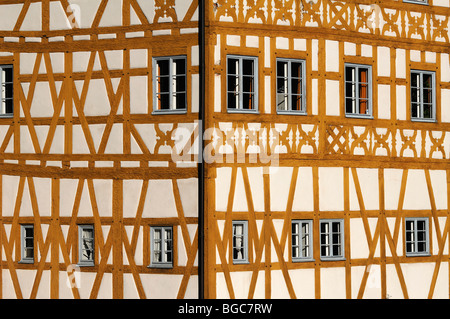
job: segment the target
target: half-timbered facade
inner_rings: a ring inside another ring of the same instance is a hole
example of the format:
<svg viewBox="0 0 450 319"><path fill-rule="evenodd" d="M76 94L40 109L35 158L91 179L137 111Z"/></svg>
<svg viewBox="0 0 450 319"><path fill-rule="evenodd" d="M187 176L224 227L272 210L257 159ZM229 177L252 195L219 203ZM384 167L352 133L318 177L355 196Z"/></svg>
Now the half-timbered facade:
<svg viewBox="0 0 450 319"><path fill-rule="evenodd" d="M190 152L198 114L199 51L197 1L99 0L0 1L0 63L2 90L2 106L0 122L1 147L1 273L1 298L198 298L197 234L197 163L191 159L172 161L172 148ZM189 139L177 138L178 129Z"/></svg>
<svg viewBox="0 0 450 319"><path fill-rule="evenodd" d="M0 0L0 255L0 298L277 298L450 298L449 247L450 171L448 167L450 120L449 0L331 1L327 0Z"/></svg>
<svg viewBox="0 0 450 319"><path fill-rule="evenodd" d="M449 147L448 135L450 110L448 103L450 84L448 23L449 1L434 0L422 1L240 0L236 1L216 0L206 4L205 58L206 74L205 102L207 106L206 127L214 129L208 142L214 147L211 164L206 164L206 184L205 221L207 225L205 295L218 298L449 298L449 173L448 169Z"/></svg>

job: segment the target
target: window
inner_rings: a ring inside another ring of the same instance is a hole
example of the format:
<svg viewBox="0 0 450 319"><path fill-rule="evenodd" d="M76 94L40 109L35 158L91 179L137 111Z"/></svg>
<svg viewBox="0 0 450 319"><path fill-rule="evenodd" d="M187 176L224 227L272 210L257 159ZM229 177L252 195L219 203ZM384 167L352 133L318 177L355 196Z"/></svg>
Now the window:
<svg viewBox="0 0 450 319"><path fill-rule="evenodd" d="M345 64L345 110L346 116L353 117L372 117L371 86L371 67L366 65Z"/></svg>
<svg viewBox="0 0 450 319"><path fill-rule="evenodd" d="M228 56L227 61L227 105L228 111L257 111L257 94L258 90L257 73L257 57Z"/></svg>
<svg viewBox="0 0 450 319"><path fill-rule="evenodd" d="M428 218L405 218L405 236L406 254L407 256L428 255L429 253L429 246L428 233L429 235L428 226Z"/></svg>
<svg viewBox="0 0 450 319"><path fill-rule="evenodd" d="M21 225L21 262L26 263L33 263L34 261L34 225Z"/></svg>
<svg viewBox="0 0 450 319"><path fill-rule="evenodd" d="M433 121L436 119L435 104L435 73L427 71L411 70L411 120L428 121Z"/></svg>
<svg viewBox="0 0 450 319"><path fill-rule="evenodd" d="M323 260L340 259L344 259L344 248L342 240L343 238L343 220L337 219L332 219L330 220L324 220L320 221L320 239L321 257Z"/></svg>
<svg viewBox="0 0 450 319"><path fill-rule="evenodd" d="M305 63L303 60L281 59L277 59L277 111L281 113L285 112L306 114L305 93L306 92L305 85Z"/></svg>
<svg viewBox="0 0 450 319"><path fill-rule="evenodd" d="M242 263L248 263L248 221L233 221L232 226L233 233L232 242L233 245L232 252L233 263L237 264Z"/></svg>
<svg viewBox="0 0 450 319"><path fill-rule="evenodd" d="M95 243L94 232L94 225L79 225L79 265L84 266L93 266L94 264Z"/></svg>
<svg viewBox="0 0 450 319"><path fill-rule="evenodd" d="M186 111L187 98L186 91L187 93L186 57L182 56L175 57L162 57L154 58L153 62L154 82L154 112L169 112Z"/></svg>
<svg viewBox="0 0 450 319"><path fill-rule="evenodd" d="M1 96L0 103L1 101L0 108L0 116L12 116L13 112L13 69L12 65L0 65L0 80Z"/></svg>
<svg viewBox="0 0 450 319"><path fill-rule="evenodd" d="M151 258L151 262L150 266L160 268L171 268L173 265L173 230L171 226L164 227L151 227L151 245L152 249Z"/></svg>
<svg viewBox="0 0 450 319"><path fill-rule="evenodd" d="M293 220L292 223L292 261L303 261L312 260L312 220Z"/></svg>

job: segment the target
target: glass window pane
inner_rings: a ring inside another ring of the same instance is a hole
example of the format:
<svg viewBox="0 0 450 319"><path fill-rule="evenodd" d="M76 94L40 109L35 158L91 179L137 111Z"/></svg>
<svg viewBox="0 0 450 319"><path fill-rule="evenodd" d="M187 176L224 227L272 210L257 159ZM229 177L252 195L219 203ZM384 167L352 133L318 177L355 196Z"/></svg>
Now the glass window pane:
<svg viewBox="0 0 450 319"><path fill-rule="evenodd" d="M242 64L243 62L243 75L254 75L254 60L247 59L243 59Z"/></svg>
<svg viewBox="0 0 450 319"><path fill-rule="evenodd" d="M285 61L278 61L277 64L277 76L280 77L287 77L288 73L287 72L288 63Z"/></svg>
<svg viewBox="0 0 450 319"><path fill-rule="evenodd" d="M164 60L159 60L156 62L157 66L157 73L155 73L159 76L168 76L170 75L170 71L169 60L167 59L162 59Z"/></svg>
<svg viewBox="0 0 450 319"><path fill-rule="evenodd" d="M301 78L302 76L302 63L298 62L292 62L291 65L291 77L296 78Z"/></svg>
<svg viewBox="0 0 450 319"><path fill-rule="evenodd" d="M227 74L232 75L238 75L239 73L239 61L238 59L230 58L229 57L227 65L228 71L227 69Z"/></svg>

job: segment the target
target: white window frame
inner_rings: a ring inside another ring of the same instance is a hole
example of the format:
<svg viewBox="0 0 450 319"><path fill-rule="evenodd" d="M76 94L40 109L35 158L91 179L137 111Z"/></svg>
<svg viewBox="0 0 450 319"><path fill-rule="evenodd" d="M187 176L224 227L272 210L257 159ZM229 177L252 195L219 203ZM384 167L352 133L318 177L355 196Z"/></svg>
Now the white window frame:
<svg viewBox="0 0 450 319"><path fill-rule="evenodd" d="M320 252L321 260L345 260L344 239L345 239L344 234L344 219L324 219L320 221L319 227L320 235ZM334 238L332 230L332 226L334 223L338 223L340 228L339 237L339 241L337 244ZM339 245L340 254L334 254L333 250L333 246L337 246L335 245ZM328 232L322 232L322 225L328 224ZM327 254L323 254L322 248L325 247L328 252ZM327 240L324 241L323 236L327 236Z"/></svg>
<svg viewBox="0 0 450 319"><path fill-rule="evenodd" d="M32 224L25 224L21 225L21 258L20 262L23 263L34 263L35 242L34 237L35 237L34 232L34 225ZM27 254L24 252L28 249L32 249L33 256L31 257L27 257ZM28 229L32 229L33 233L32 237L28 237L26 233ZM27 239L31 239L33 243L31 247L27 246Z"/></svg>
<svg viewBox="0 0 450 319"><path fill-rule="evenodd" d="M305 67L306 63L305 60L297 59L277 58L276 61L276 105L276 109L278 114L293 114L306 115L306 74ZM301 68L302 68L300 76L301 86L301 94L299 94L301 100L301 110L293 110L292 107L292 62L301 64ZM287 101L287 110L278 110L278 97L281 93L278 93L278 79L283 78L287 84L285 84L285 91L284 96ZM280 76L278 74L278 62L282 62L287 63L287 74Z"/></svg>
<svg viewBox="0 0 450 319"><path fill-rule="evenodd" d="M163 114L186 113L187 111L188 96L187 91L188 91L187 82L188 75L187 74L187 57L183 55L173 56L153 57L152 61L153 75L153 114ZM158 87L157 62L165 60L169 61L169 101L169 109L158 109L158 94L159 96ZM184 93L185 97L185 103L184 108L177 109L173 99L173 95L177 93ZM175 74L176 70L173 69L173 60L179 60L182 59L185 61L185 67L184 74ZM178 76L184 76L185 80L184 84L185 90L184 92L177 92L174 90L176 78Z"/></svg>
<svg viewBox="0 0 450 319"><path fill-rule="evenodd" d="M428 0L403 0L404 3L410 3L415 4L428 5Z"/></svg>
<svg viewBox="0 0 450 319"><path fill-rule="evenodd" d="M258 57L250 56L231 55L227 55L226 66L226 101L227 111L231 113L258 113L258 86ZM254 109L243 109L243 96L244 94L243 89L243 85L239 85L243 82L243 60L249 60L253 61L253 80L254 85L253 94ZM229 59L237 59L239 62L239 68L237 76L238 78L238 82L237 86L238 88L237 92L238 102L235 108L229 108L229 101L228 97L229 93L233 93L237 91L229 91L228 88L229 76L232 76L228 72Z"/></svg>
<svg viewBox="0 0 450 319"><path fill-rule="evenodd" d="M372 77L372 66L370 65L349 63L345 63L344 70L344 112L346 117L359 118L369 118L369 119L373 118L373 106L372 99L373 101L372 92L372 84L373 86ZM359 95L359 91L357 87L360 82L358 70L363 68L368 70L368 78L367 82L368 90L367 106L370 111L366 114L359 114L360 99L361 99ZM357 102L356 104L358 109L351 113L347 113L347 98L349 97L356 100ZM355 68L356 72L355 73L357 78L354 81L347 79L347 67ZM347 83L353 83L357 86L355 92L356 96L348 95L347 88Z"/></svg>
<svg viewBox="0 0 450 319"><path fill-rule="evenodd" d="M248 248L248 221L242 220L237 221L232 221L232 254L233 264L245 264L249 263ZM242 257L236 258L235 255L235 251L239 249L243 251L241 253ZM236 226L242 226L242 234L236 234ZM239 240L240 244L238 247L236 244L238 241L238 236L243 238Z"/></svg>
<svg viewBox="0 0 450 319"><path fill-rule="evenodd" d="M292 220L291 227L291 258L293 262L313 261L313 225L312 220ZM303 225L307 225L308 232L303 231ZM304 257L302 251L306 250L308 253ZM298 227L298 232L294 232L294 226ZM295 257L294 250L297 250L298 254Z"/></svg>
<svg viewBox="0 0 450 319"><path fill-rule="evenodd" d="M174 259L174 249L173 226L151 226L150 229L151 253L150 263L149 267L154 268L172 268ZM161 260L155 260L155 252L159 252L161 256ZM156 239L155 236L156 231L160 231L161 238ZM170 261L166 260L163 260L168 253L170 257ZM158 241L160 245L158 250L154 249ZM170 249L166 249L166 242L168 242ZM166 233L170 233L170 238L166 238Z"/></svg>
<svg viewBox="0 0 450 319"><path fill-rule="evenodd" d="M8 98L11 100L12 106L12 111L9 113L6 112L6 105L5 100L7 99L3 97L3 86L5 82L5 81L2 76L3 72L3 70L10 69L12 70L12 74L13 80L14 82L13 65L7 64L9 65L0 65L0 93L1 91L0 100L0 117L11 117L13 116L14 108L14 101L13 92L11 92L11 98ZM11 89L14 90L13 86L13 82L8 82L8 84L12 84Z"/></svg>
<svg viewBox="0 0 450 319"><path fill-rule="evenodd" d="M78 251L78 266L94 266L95 262L95 247L96 249L95 240L95 234L94 225L92 224L79 224L78 227L78 235L79 239L78 244L79 244ZM83 230L92 230L92 239L87 238L92 241L92 249L86 249L83 244L84 244L85 237L84 239L83 236ZM87 260L83 258L83 252L87 250L90 250L92 254L92 260Z"/></svg>
<svg viewBox="0 0 450 319"><path fill-rule="evenodd" d="M430 256L430 247L429 218L425 217L421 218L407 217L405 220L404 234L405 236L405 253L407 257L416 256ZM418 242L419 244L418 235L418 229L417 224L420 220L420 222L425 222L425 229L423 230L425 233L425 251L418 251ZM414 227L411 231L407 229L407 225L409 222L413 223ZM413 250L408 252L408 243L412 243ZM412 241L408 241L408 232L412 233Z"/></svg>
<svg viewBox="0 0 450 319"><path fill-rule="evenodd" d="M431 71L412 69L410 72L410 103L411 117L411 121L426 122L436 122L436 77L435 72ZM427 74L432 76L432 105L431 109L432 113L432 118L423 118L423 109L424 108L423 93L424 88L423 85L423 74ZM418 117L412 117L412 109L413 105L412 98L412 91L413 89L411 85L412 81L411 80L414 72L420 75L420 82L418 87L420 99L419 104L419 108L420 108Z"/></svg>

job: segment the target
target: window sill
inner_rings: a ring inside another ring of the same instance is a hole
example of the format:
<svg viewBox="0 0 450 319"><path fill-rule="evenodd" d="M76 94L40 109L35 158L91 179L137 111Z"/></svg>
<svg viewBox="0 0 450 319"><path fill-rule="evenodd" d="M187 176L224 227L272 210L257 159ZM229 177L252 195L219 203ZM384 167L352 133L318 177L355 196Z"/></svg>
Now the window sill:
<svg viewBox="0 0 450 319"><path fill-rule="evenodd" d="M0 118L12 118L14 117L13 113L10 113L6 114L0 114Z"/></svg>
<svg viewBox="0 0 450 319"><path fill-rule="evenodd" d="M321 257L320 260L323 261L344 261L347 259L344 257Z"/></svg>
<svg viewBox="0 0 450 319"><path fill-rule="evenodd" d="M155 115L162 115L179 114L186 114L187 112L187 110L185 109L181 109L177 110L155 110L150 114Z"/></svg>
<svg viewBox="0 0 450 319"><path fill-rule="evenodd" d="M21 260L17 262L20 264L34 264L34 260Z"/></svg>
<svg viewBox="0 0 450 319"><path fill-rule="evenodd" d="M437 123L437 120L435 119L426 119L414 118L410 118L411 122L428 123Z"/></svg>
<svg viewBox="0 0 450 319"><path fill-rule="evenodd" d="M238 109L227 109L227 113L234 114L259 114L259 111L257 110Z"/></svg>
<svg viewBox="0 0 450 319"><path fill-rule="evenodd" d="M315 262L315 259L313 258L306 259L306 258L304 259L292 259L292 262L295 263L313 262Z"/></svg>
<svg viewBox="0 0 450 319"><path fill-rule="evenodd" d="M302 111L278 111L277 109L277 114L280 115L288 115L303 116L307 116L307 113Z"/></svg>
<svg viewBox="0 0 450 319"><path fill-rule="evenodd" d="M361 119L365 119L372 120L375 118L371 115L363 115L351 114L347 114L347 113L344 115L348 118Z"/></svg>
<svg viewBox="0 0 450 319"><path fill-rule="evenodd" d="M76 266L81 267L93 267L96 265L93 263L77 263Z"/></svg>
<svg viewBox="0 0 450 319"><path fill-rule="evenodd" d="M173 265L171 264L155 264L151 265L148 265L147 268L156 269L172 269L173 267Z"/></svg>
<svg viewBox="0 0 450 319"><path fill-rule="evenodd" d="M404 256L409 257L429 257L432 255L428 252L424 253L408 253Z"/></svg>

